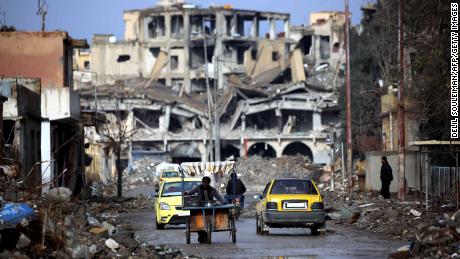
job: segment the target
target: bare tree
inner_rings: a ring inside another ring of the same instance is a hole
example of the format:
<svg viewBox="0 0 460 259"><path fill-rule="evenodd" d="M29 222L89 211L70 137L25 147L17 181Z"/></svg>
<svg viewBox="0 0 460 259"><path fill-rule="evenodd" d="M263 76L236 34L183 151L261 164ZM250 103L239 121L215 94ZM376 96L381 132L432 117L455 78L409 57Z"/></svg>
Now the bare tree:
<svg viewBox="0 0 460 259"><path fill-rule="evenodd" d="M116 83L116 90L113 97L114 101L114 110L111 112L106 114L109 118L105 123L105 131L102 135L106 138L110 147L113 151L116 157L116 162L115 160L117 175L117 196L120 197L122 196L122 189L123 185L122 181L123 177L123 172L121 154L123 148L132 138L136 131L135 127L131 128L129 126L129 122L127 119L127 115L130 109L126 107L123 110L121 107L123 100L119 89L123 87L123 83L120 79Z"/></svg>

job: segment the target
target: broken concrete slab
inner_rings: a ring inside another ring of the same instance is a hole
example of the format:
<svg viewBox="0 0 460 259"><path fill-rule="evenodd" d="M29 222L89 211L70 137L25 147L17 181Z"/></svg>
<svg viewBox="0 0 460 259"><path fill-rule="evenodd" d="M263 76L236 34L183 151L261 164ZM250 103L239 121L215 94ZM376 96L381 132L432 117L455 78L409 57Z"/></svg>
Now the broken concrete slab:
<svg viewBox="0 0 460 259"><path fill-rule="evenodd" d="M56 188L50 189L45 195L45 201L46 203L50 203L57 204L66 203L70 201L72 195L72 191L69 189L65 187L58 187Z"/></svg>

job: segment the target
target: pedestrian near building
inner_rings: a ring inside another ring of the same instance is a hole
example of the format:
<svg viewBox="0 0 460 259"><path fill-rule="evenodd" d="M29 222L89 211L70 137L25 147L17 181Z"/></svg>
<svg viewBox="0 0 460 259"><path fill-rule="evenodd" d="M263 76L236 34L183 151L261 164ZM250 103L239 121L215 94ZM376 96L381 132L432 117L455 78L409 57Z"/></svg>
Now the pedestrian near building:
<svg viewBox="0 0 460 259"><path fill-rule="evenodd" d="M381 167L380 178L382 183L381 194L385 199L390 199L390 189L391 181L393 180L392 169L390 165L387 160L386 156L382 156L381 159Z"/></svg>

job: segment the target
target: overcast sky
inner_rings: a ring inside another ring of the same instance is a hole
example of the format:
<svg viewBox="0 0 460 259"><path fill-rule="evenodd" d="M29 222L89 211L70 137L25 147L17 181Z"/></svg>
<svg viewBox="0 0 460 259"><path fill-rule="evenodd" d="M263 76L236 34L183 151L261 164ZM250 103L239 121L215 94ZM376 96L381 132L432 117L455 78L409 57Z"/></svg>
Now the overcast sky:
<svg viewBox="0 0 460 259"><path fill-rule="evenodd" d="M50 31L59 30L67 31L74 38L86 38L90 44L93 34L99 33L106 34L113 34L120 40L123 36L124 27L122 15L123 10L151 7L155 5L156 0L46 0L48 7L48 14L46 17L46 30ZM309 12L328 11L344 11L344 0L211 0L194 0L189 2L204 7L211 5L222 5L227 3L232 4L234 8L267 11L283 12L291 14L291 24L295 25L308 23ZM14 25L17 30L25 30L38 31L41 27L41 19L36 13L38 8L37 5L38 0L0 0L0 6L1 20L3 23L3 13L5 13L7 25ZM350 10L352 13L352 24L359 24L361 17L360 6L371 0L350 0Z"/></svg>

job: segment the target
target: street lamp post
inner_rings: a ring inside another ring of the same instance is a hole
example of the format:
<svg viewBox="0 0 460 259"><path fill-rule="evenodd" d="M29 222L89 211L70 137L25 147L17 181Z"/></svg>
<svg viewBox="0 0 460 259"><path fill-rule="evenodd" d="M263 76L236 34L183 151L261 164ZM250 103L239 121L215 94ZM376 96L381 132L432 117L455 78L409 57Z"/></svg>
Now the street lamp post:
<svg viewBox="0 0 460 259"><path fill-rule="evenodd" d="M211 108L213 104L209 82L209 78L207 60L207 38L206 36L204 22L202 24L203 43L204 53L205 73L206 87L207 91L208 109L208 120L209 124L208 129L209 144L210 160L213 160L214 155L212 142L213 140L213 136L212 132L213 124L212 113Z"/></svg>

